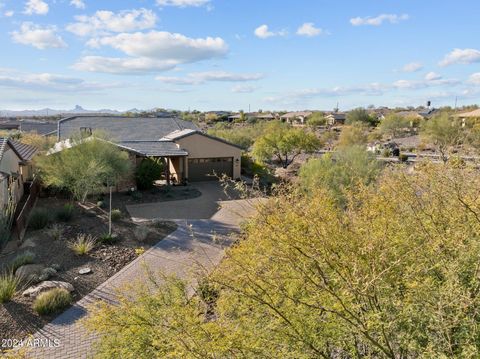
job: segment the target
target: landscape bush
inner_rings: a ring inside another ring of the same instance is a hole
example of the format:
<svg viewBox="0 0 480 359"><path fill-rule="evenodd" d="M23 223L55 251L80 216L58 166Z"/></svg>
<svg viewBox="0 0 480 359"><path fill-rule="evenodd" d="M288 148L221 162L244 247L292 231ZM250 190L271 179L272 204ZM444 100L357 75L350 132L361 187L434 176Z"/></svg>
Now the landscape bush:
<svg viewBox="0 0 480 359"><path fill-rule="evenodd" d="M34 208L31 213L29 218L28 227L34 230L39 230L45 228L48 224L50 220L50 215L46 208Z"/></svg>
<svg viewBox="0 0 480 359"><path fill-rule="evenodd" d="M112 235L106 233L102 235L101 235L98 240L100 243L110 245L115 243L118 241L118 237L112 234Z"/></svg>
<svg viewBox="0 0 480 359"><path fill-rule="evenodd" d="M61 221L62 222L68 222L73 218L74 212L74 205L72 204L65 204L64 206L57 210L56 215L57 220Z"/></svg>
<svg viewBox="0 0 480 359"><path fill-rule="evenodd" d="M287 188L279 190L274 197L259 207L259 213L245 227L241 238L208 278L219 291L212 315L207 311L201 294L191 297L191 282L166 277L165 281L121 294L117 305L99 303L88 319L88 327L101 335L97 354L102 357L140 357L148 352L160 357L204 358L223 357L317 358L476 358L480 356L479 276L477 269L480 256L480 220L479 175L475 166L452 167L448 164L419 164L414 172L406 172L404 168L386 169L375 186L360 185L346 192L346 205L340 209L327 189L320 187L308 193Z"/></svg>
<svg viewBox="0 0 480 359"><path fill-rule="evenodd" d="M138 225L134 230L134 235L137 240L141 242L145 241L150 233L151 233L151 229L148 226L144 225Z"/></svg>
<svg viewBox="0 0 480 359"><path fill-rule="evenodd" d="M81 256L87 254L94 248L96 244L96 240L94 236L83 234L79 234L75 240L69 244L69 246L75 253L76 254Z"/></svg>
<svg viewBox="0 0 480 359"><path fill-rule="evenodd" d="M112 221L119 221L122 217L122 213L120 209L112 209L111 213L111 217Z"/></svg>
<svg viewBox="0 0 480 359"><path fill-rule="evenodd" d="M405 154L401 153L399 156L399 160L402 162L406 162L408 159L409 158L407 154Z"/></svg>
<svg viewBox="0 0 480 359"><path fill-rule="evenodd" d="M36 257L34 253L30 251L26 251L22 253L17 255L9 264L9 268L14 272L20 267L27 264L31 264L34 263Z"/></svg>
<svg viewBox="0 0 480 359"><path fill-rule="evenodd" d="M154 181L159 180L163 173L164 169L164 164L158 159L148 158L144 158L137 168L135 174L135 178L138 189L145 190L150 189L154 187Z"/></svg>
<svg viewBox="0 0 480 359"><path fill-rule="evenodd" d="M16 292L20 284L20 278L16 277L13 272L6 273L0 274L0 303L6 302L12 299Z"/></svg>
<svg viewBox="0 0 480 359"><path fill-rule="evenodd" d="M65 231L65 227L63 225L56 223L52 225L51 226L48 231L48 235L54 239L54 240L58 240L62 239L62 237Z"/></svg>
<svg viewBox="0 0 480 359"><path fill-rule="evenodd" d="M64 309L70 305L72 301L72 297L68 290L61 288L55 288L48 291L42 293L38 295L33 304L33 308L38 314L43 315L47 315L56 313Z"/></svg>

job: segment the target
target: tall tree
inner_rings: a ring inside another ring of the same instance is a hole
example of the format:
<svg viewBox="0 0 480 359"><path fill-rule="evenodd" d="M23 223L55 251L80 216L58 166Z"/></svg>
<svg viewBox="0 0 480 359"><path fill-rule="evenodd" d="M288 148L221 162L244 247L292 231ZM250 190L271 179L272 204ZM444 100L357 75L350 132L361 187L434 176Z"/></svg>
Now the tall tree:
<svg viewBox="0 0 480 359"><path fill-rule="evenodd" d="M443 162L447 162L450 152L466 140L466 134L459 121L451 118L447 113L443 113L437 116L436 116L425 122L421 129L421 134L424 139L434 145L436 149L439 153Z"/></svg>
<svg viewBox="0 0 480 359"><path fill-rule="evenodd" d="M382 133L391 137L394 138L398 137L400 134L404 133L406 129L408 129L410 125L410 121L409 119L394 113L390 113L380 123L379 128Z"/></svg>
<svg viewBox="0 0 480 359"><path fill-rule="evenodd" d="M294 128L286 124L275 122L265 128L265 133L256 140L253 146L253 156L262 161L268 161L275 157L282 165L286 169L292 162L295 158L303 152L307 153L311 153L317 150L321 147L321 142L314 133L298 128Z"/></svg>
<svg viewBox="0 0 480 359"><path fill-rule="evenodd" d="M71 148L66 148L56 153L40 156L36 160L36 164L39 170L42 181L45 185L61 188L70 191L75 199L83 202L87 199L88 195L96 193L102 190L106 184L113 185L126 176L128 176L131 170L131 164L128 158L128 154L106 140L94 137L71 139L72 144Z"/></svg>

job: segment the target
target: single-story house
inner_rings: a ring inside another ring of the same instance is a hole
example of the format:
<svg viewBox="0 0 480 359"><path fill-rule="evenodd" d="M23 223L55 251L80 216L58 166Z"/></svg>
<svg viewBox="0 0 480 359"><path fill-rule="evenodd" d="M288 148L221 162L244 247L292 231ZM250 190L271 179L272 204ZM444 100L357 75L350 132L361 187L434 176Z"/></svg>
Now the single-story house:
<svg viewBox="0 0 480 359"><path fill-rule="evenodd" d="M10 193L12 194L15 204L19 202L23 195L24 191L24 183L33 179L33 171L31 161L37 151L35 147L14 141L10 139L1 137L0 140L0 206L3 211L8 203Z"/></svg>
<svg viewBox="0 0 480 359"><path fill-rule="evenodd" d="M281 120L291 124L294 125L305 125L308 118L309 117L314 113L310 111L298 111L296 112L290 112L285 114L281 116L280 117Z"/></svg>
<svg viewBox="0 0 480 359"><path fill-rule="evenodd" d="M472 111L461 113L454 116L462 121L462 126L470 125L476 123L480 120L480 109L477 109Z"/></svg>
<svg viewBox="0 0 480 359"><path fill-rule="evenodd" d="M325 117L327 125L332 126L341 125L345 124L346 118L346 113L334 112L326 115L325 116Z"/></svg>
<svg viewBox="0 0 480 359"><path fill-rule="evenodd" d="M177 182L215 180L214 173L218 175L224 174L234 179L240 179L242 149L237 146L222 139L205 134L194 123L176 118L161 118L106 116L74 116L58 121L58 141L64 141L82 133L91 134L97 130L106 133L110 141L129 153L131 161L138 165L142 159L146 157L162 158L167 165L167 179Z"/></svg>

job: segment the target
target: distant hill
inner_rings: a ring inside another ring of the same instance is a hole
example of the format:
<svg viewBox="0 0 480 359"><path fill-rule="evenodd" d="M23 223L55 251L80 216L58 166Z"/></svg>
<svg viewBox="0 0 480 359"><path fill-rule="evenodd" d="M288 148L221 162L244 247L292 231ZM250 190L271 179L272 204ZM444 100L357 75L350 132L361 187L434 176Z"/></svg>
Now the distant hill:
<svg viewBox="0 0 480 359"><path fill-rule="evenodd" d="M74 109L68 110L59 110L47 108L38 110L0 110L0 117L19 117L26 116L24 117L39 116L58 116L80 114L108 114L119 115L128 112L136 113L141 111L134 109L123 112L115 110L106 109L94 110L88 110L83 108L82 106L76 105Z"/></svg>

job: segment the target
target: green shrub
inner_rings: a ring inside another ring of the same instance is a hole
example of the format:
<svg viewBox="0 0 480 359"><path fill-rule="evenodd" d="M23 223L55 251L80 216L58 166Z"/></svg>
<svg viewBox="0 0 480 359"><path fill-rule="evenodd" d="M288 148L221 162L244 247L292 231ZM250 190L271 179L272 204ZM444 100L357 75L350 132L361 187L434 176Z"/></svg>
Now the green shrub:
<svg viewBox="0 0 480 359"><path fill-rule="evenodd" d="M122 217L122 212L118 209L113 209L111 213L111 217L112 221L117 221L121 219Z"/></svg>
<svg viewBox="0 0 480 359"><path fill-rule="evenodd" d="M97 202L97 206L100 208L105 208L105 202L102 200L101 200Z"/></svg>
<svg viewBox="0 0 480 359"><path fill-rule="evenodd" d="M57 220L58 220L62 222L68 222L72 219L74 212L74 208L73 204L65 204L62 208L58 209L56 215Z"/></svg>
<svg viewBox="0 0 480 359"><path fill-rule="evenodd" d="M55 288L40 294L36 299L33 304L33 308L38 314L42 315L46 315L55 313L69 306L72 301L72 296L66 289L62 288Z"/></svg>
<svg viewBox="0 0 480 359"><path fill-rule="evenodd" d="M385 157L391 157L392 153L393 152L389 149L387 148L382 151L382 156Z"/></svg>
<svg viewBox="0 0 480 359"><path fill-rule="evenodd" d="M59 224L53 224L49 229L47 234L55 240L60 240L62 237L64 233L65 229L63 225Z"/></svg>
<svg viewBox="0 0 480 359"><path fill-rule="evenodd" d="M163 163L158 160L156 160L149 158L144 158L136 170L135 176L136 182L138 188L143 190L147 189L151 189L154 185L154 181L159 179L163 172L164 168Z"/></svg>
<svg viewBox="0 0 480 359"><path fill-rule="evenodd" d="M0 277L0 303L3 303L9 301L15 294L20 283L20 279L15 276L13 272L11 272L7 274L1 274Z"/></svg>
<svg viewBox="0 0 480 359"><path fill-rule="evenodd" d="M150 233L151 233L151 231L149 227L145 225L138 225L134 230L134 235L137 240L141 242L145 241Z"/></svg>
<svg viewBox="0 0 480 359"><path fill-rule="evenodd" d="M107 233L99 237L99 242L105 244L110 245L115 243L118 241L118 237L114 235L111 235Z"/></svg>
<svg viewBox="0 0 480 359"><path fill-rule="evenodd" d="M30 214L28 226L32 229L37 230L45 228L48 224L50 219L49 212L44 208L34 208Z"/></svg>
<svg viewBox="0 0 480 359"><path fill-rule="evenodd" d="M27 264L31 264L34 263L35 258L35 254L29 251L25 251L25 252L18 255L11 261L9 266L12 271L14 272L20 267Z"/></svg>
<svg viewBox="0 0 480 359"><path fill-rule="evenodd" d="M85 255L89 253L95 246L96 242L96 240L93 236L84 234L79 234L75 240L69 244L69 248L70 248L78 255Z"/></svg>

